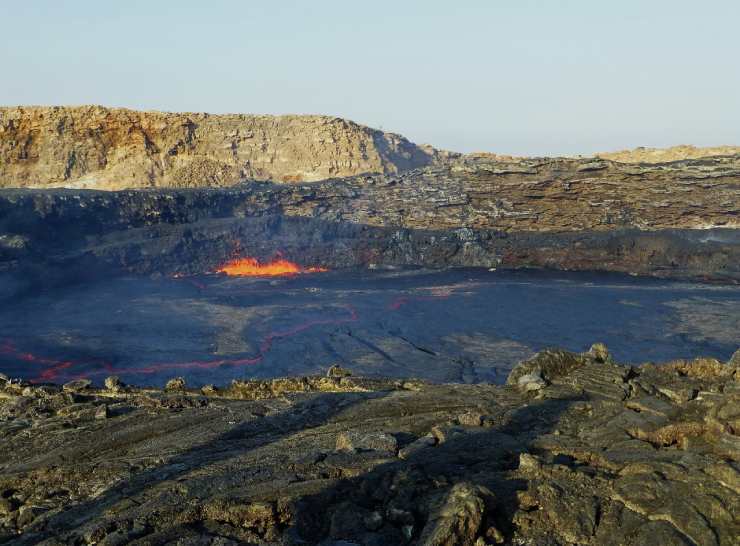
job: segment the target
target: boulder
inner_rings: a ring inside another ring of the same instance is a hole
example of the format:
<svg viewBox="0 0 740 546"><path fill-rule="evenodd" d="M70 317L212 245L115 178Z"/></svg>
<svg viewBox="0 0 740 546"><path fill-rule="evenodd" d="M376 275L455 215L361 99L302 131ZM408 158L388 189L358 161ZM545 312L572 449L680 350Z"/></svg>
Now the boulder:
<svg viewBox="0 0 740 546"><path fill-rule="evenodd" d="M567 375L573 370L587 364L588 360L585 356L558 349L548 349L538 353L530 359L520 362L513 368L508 377L506 383L509 385L518 386L521 377L533 374L537 375L546 382L550 382L555 378Z"/></svg>
<svg viewBox="0 0 740 546"><path fill-rule="evenodd" d="M79 379L68 382L63 385L63 390L69 392L74 392L83 391L89 389L92 385L92 381L88 379Z"/></svg>
<svg viewBox="0 0 740 546"><path fill-rule="evenodd" d="M433 447L437 442L436 438L432 434L428 434L417 439L398 451L398 457L402 459L408 459L420 451L429 447Z"/></svg>
<svg viewBox="0 0 740 546"><path fill-rule="evenodd" d="M391 453L395 455L398 450L398 443L395 437L387 433L381 432L365 432L347 431L339 434L336 441L336 449L340 451L375 451Z"/></svg>
<svg viewBox="0 0 740 546"><path fill-rule="evenodd" d="M118 376L110 376L105 379L104 385L107 389L114 392L117 392L125 388L125 384L122 382Z"/></svg>
<svg viewBox="0 0 740 546"><path fill-rule="evenodd" d="M593 344L592 345L587 354L592 357L598 362L604 363L609 362L612 360L608 349L606 345L602 343L598 342Z"/></svg>
<svg viewBox="0 0 740 546"><path fill-rule="evenodd" d="M482 413L473 411L469 411L465 413L458 416L457 421L460 425L469 426L481 426L485 417Z"/></svg>
<svg viewBox="0 0 740 546"><path fill-rule="evenodd" d="M350 371L337 365L332 365L328 370L326 375L330 378L342 378L351 376L352 374Z"/></svg>
<svg viewBox="0 0 740 546"><path fill-rule="evenodd" d="M165 391L184 391L186 387L186 380L182 377L177 377L172 379L171 379L166 383L165 387Z"/></svg>
<svg viewBox="0 0 740 546"><path fill-rule="evenodd" d="M540 371L536 371L525 375L523 375L517 379L517 387L524 392L537 391L547 387L547 382L543 379Z"/></svg>
<svg viewBox="0 0 740 546"><path fill-rule="evenodd" d="M462 482L452 486L447 495L439 499L433 507L426 524L421 533L419 543L428 546L448 546L460 544L474 544L481 533L486 507L486 500L493 500L493 494L485 487L477 486L467 482Z"/></svg>

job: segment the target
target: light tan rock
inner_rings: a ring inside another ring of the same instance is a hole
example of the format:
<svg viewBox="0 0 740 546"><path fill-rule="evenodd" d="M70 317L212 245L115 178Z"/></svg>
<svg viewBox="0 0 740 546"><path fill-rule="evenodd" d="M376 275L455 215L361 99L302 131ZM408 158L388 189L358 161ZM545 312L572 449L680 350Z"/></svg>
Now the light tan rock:
<svg viewBox="0 0 740 546"><path fill-rule="evenodd" d="M302 182L374 172L391 174L430 164L438 152L430 147L419 147L401 136L369 128L340 118L308 115L213 115L198 113L146 112L97 106L75 107L0 107L0 187L58 187L114 190L127 188L229 186L245 179L270 180L281 182Z"/></svg>
<svg viewBox="0 0 740 546"><path fill-rule="evenodd" d="M735 155L740 153L740 147L734 146L700 147L689 145L679 145L666 148L660 148L640 147L630 150L624 150L612 152L605 152L596 154L596 157L624 163L658 163L725 155Z"/></svg>

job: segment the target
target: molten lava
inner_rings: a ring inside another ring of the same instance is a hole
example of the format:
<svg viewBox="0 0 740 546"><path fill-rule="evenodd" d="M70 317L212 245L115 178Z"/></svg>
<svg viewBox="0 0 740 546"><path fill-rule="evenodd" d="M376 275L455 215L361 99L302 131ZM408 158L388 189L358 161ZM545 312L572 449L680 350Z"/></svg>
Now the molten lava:
<svg viewBox="0 0 740 546"><path fill-rule="evenodd" d="M227 263L216 271L231 276L272 276L293 275L303 273L310 273L327 271L327 269L319 267L313 267L305 268L295 263L284 259L278 258L266 263L260 263L256 258L238 258Z"/></svg>

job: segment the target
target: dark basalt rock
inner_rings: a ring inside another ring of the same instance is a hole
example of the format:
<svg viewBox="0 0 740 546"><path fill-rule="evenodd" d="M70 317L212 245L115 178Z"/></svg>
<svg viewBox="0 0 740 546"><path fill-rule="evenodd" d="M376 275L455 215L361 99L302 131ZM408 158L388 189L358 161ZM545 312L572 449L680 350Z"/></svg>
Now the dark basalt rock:
<svg viewBox="0 0 740 546"><path fill-rule="evenodd" d="M0 190L0 298L40 284L54 284L120 273L189 274L211 272L236 254L269 260L279 252L286 258L304 265L324 266L332 269L389 266L524 268L613 271L661 277L740 281L740 172L737 155L654 165L630 165L601 161L595 171L591 160L532 159L510 162L468 158L394 175L367 175L295 185L249 182L229 188L105 192L78 190Z"/></svg>
<svg viewBox="0 0 740 546"><path fill-rule="evenodd" d="M4 381L0 390L0 540L12 544L164 543L343 544L630 544L734 544L740 528L737 519L740 471L740 380L735 367L709 358L627 368L605 359L603 347L585 354L546 351L514 368L509 383L538 369L547 385L528 393L512 386L438 384L343 377L316 377L240 382L202 394L183 387L177 390L86 388L84 396L55 387Z"/></svg>

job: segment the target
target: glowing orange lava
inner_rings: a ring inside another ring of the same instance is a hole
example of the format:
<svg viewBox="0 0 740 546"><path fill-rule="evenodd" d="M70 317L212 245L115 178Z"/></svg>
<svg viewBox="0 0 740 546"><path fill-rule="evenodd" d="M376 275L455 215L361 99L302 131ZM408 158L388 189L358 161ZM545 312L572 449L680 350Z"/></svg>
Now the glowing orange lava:
<svg viewBox="0 0 740 546"><path fill-rule="evenodd" d="M248 257L235 259L227 263L216 271L231 276L272 276L293 275L302 273L327 272L327 268L315 267L304 268L297 264L281 258L278 258L266 263L260 263L257 259Z"/></svg>
<svg viewBox="0 0 740 546"><path fill-rule="evenodd" d="M117 368L108 362L97 359L85 360L56 360L21 351L11 340L0 341L0 357L5 357L10 359L44 367L36 375L30 379L30 383L61 382L79 379L86 379L96 376L121 374L154 374L173 369L210 369L225 366L248 366L260 363L272 348L275 342L299 334L316 326L331 325L339 325L360 320L358 314L354 307L347 305L348 316L336 318L324 318L310 320L288 329L279 331L272 331L262 338L258 353L252 356L232 359L198 360L187 362L152 363L141 367L133 367ZM93 365L93 369L86 369L80 373L72 373L81 365Z"/></svg>

